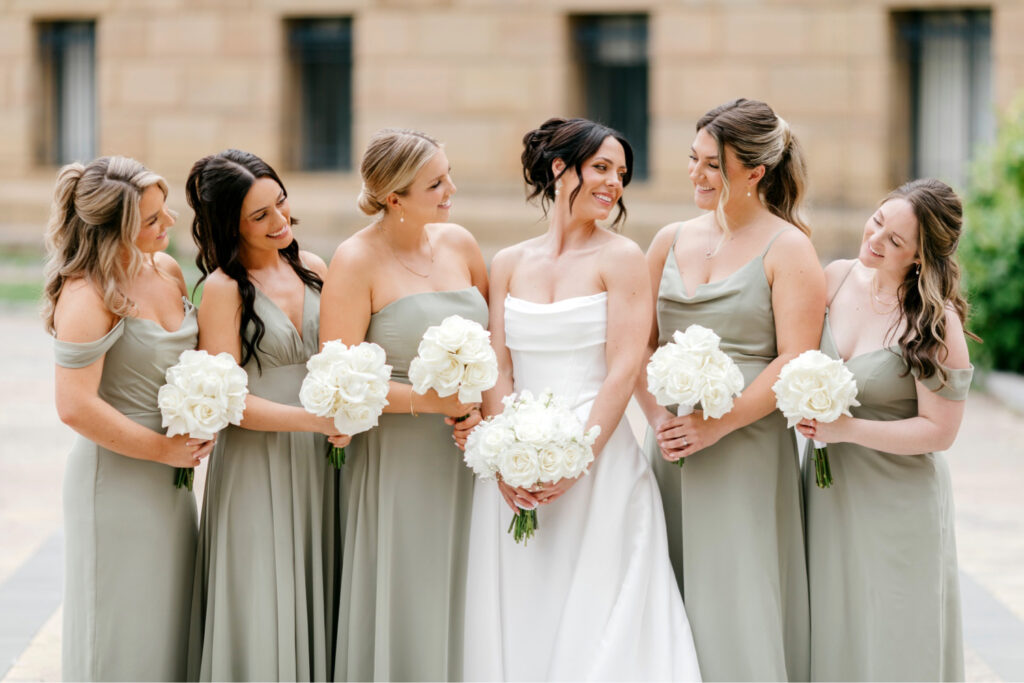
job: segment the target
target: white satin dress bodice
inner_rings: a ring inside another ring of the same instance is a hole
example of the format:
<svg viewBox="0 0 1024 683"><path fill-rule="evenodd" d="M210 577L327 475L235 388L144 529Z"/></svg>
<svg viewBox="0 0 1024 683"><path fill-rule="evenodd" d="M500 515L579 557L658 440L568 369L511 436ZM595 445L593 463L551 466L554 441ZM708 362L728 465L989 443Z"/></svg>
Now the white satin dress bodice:
<svg viewBox="0 0 1024 683"><path fill-rule="evenodd" d="M627 423L623 418L587 473L559 499L538 509L538 531L526 546L515 543L507 531L512 515L493 481L476 481L470 538L466 604L464 677L469 680L701 680L690 629L669 559L663 511L655 479ZM567 399L584 422L606 376L607 292L540 305L510 296L505 299L505 337L512 359L515 391L529 390L536 393L548 388Z"/></svg>

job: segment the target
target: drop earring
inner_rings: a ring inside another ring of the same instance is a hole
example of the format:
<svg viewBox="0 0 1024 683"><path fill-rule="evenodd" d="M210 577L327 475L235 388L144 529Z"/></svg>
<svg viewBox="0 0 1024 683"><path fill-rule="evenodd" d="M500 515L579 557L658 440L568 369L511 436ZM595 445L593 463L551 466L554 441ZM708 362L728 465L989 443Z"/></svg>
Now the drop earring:
<svg viewBox="0 0 1024 683"><path fill-rule="evenodd" d="M559 179L556 181L554 193L557 197L561 189L562 185L562 181L563 180Z"/></svg>
<svg viewBox="0 0 1024 683"><path fill-rule="evenodd" d="M399 221L400 223L404 223L404 210L402 210Z"/></svg>

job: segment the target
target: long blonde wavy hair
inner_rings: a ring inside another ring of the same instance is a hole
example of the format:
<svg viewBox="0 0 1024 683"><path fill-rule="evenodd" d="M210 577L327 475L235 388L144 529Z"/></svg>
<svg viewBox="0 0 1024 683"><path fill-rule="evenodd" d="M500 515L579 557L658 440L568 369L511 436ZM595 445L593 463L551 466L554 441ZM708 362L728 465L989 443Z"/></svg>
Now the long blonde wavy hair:
<svg viewBox="0 0 1024 683"><path fill-rule="evenodd" d="M45 240L47 258L42 312L47 331L54 333L54 308L65 284L69 279L82 278L98 289L109 312L120 317L132 315L136 307L126 293L130 281L140 272L146 257L134 243L141 229L140 197L152 185L160 187L166 198L168 191L166 181L136 160L119 156L107 156L95 159L87 165L74 163L64 166L58 173Z"/></svg>

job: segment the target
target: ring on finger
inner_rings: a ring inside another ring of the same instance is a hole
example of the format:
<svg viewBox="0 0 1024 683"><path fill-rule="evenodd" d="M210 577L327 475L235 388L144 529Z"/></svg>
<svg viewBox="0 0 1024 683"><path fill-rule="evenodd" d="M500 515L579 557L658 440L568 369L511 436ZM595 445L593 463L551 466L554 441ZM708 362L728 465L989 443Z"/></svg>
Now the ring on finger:
<svg viewBox="0 0 1024 683"><path fill-rule="evenodd" d="M686 435L682 435L681 437L684 447L684 448L689 446L690 445L688 441L685 436Z"/></svg>

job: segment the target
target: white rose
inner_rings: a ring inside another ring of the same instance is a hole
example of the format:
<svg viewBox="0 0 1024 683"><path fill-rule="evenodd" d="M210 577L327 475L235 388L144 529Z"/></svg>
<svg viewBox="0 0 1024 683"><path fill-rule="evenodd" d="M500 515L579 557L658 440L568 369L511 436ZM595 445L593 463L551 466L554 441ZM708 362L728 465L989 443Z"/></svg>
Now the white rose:
<svg viewBox="0 0 1024 683"><path fill-rule="evenodd" d="M189 396L185 398L183 407L185 418L189 427L188 433L194 438L209 440L228 423L223 417L221 407L216 400L208 397L193 397Z"/></svg>
<svg viewBox="0 0 1024 683"><path fill-rule="evenodd" d="M188 433L188 423L184 416L185 395L181 389L171 384L165 384L158 390L158 404L162 417L162 426L168 428L167 436L173 436Z"/></svg>
<svg viewBox="0 0 1024 683"><path fill-rule="evenodd" d="M380 412L376 407L363 404L342 404L340 408L334 417L334 425L341 434L352 435L364 432L377 425Z"/></svg>
<svg viewBox="0 0 1024 683"><path fill-rule="evenodd" d="M527 488L536 484L540 476L540 470L536 450L531 445L517 442L509 445L503 452L499 459L499 470L505 482L514 487Z"/></svg>
<svg viewBox="0 0 1024 683"><path fill-rule="evenodd" d="M545 444L537 447L537 457L539 473L539 482L544 483L551 483L556 482L563 478L565 469L564 465L565 459L565 448L551 444Z"/></svg>
<svg viewBox="0 0 1024 683"><path fill-rule="evenodd" d="M337 408L337 396L334 388L324 382L317 376L309 374L303 380L299 393L299 400L304 409L313 414L320 417L332 416Z"/></svg>
<svg viewBox="0 0 1024 683"><path fill-rule="evenodd" d="M693 354L702 355L708 355L714 350L719 348L720 338L714 331L700 325L692 324L687 328L685 332L676 331L673 335L673 339L680 347Z"/></svg>
<svg viewBox="0 0 1024 683"><path fill-rule="evenodd" d="M474 337L474 327L482 329L479 324L456 315L452 315L444 319L439 326L432 327L428 332L434 341L449 352L456 353Z"/></svg>
<svg viewBox="0 0 1024 683"><path fill-rule="evenodd" d="M841 414L850 415L850 407L861 405L856 399L857 386L853 375L840 360L833 359L817 350L808 350L785 365L773 387L779 408L787 419L788 426L792 426L802 419L815 419L825 423L835 421Z"/></svg>

